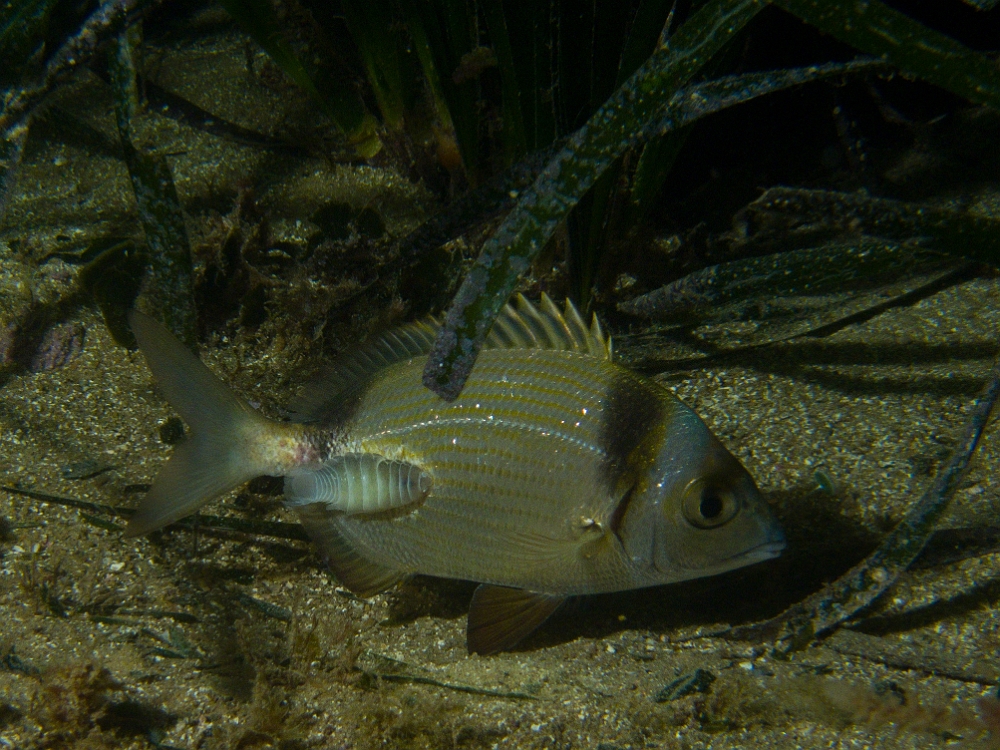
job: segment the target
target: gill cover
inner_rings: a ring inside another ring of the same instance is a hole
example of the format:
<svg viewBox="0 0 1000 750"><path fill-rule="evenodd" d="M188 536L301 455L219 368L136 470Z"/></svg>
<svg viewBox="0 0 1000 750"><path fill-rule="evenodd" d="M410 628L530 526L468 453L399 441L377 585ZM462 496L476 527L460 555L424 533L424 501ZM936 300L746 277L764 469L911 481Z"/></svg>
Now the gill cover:
<svg viewBox="0 0 1000 750"><path fill-rule="evenodd" d="M692 410L677 402L678 407L668 410L660 445L638 485L640 489L630 500L622 522L622 534L627 550L635 563L666 579L681 580L717 574L777 556L785 545L784 534L748 472L711 432Z"/></svg>

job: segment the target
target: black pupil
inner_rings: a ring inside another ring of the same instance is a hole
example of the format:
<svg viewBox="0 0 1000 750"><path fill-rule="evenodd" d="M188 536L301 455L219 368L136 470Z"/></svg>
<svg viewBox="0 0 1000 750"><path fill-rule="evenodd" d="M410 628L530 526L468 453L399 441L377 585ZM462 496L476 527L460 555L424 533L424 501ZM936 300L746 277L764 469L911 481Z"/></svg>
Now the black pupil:
<svg viewBox="0 0 1000 750"><path fill-rule="evenodd" d="M699 507L699 511L703 518L710 520L717 518L723 512L723 500L717 491L710 489L705 489L702 493Z"/></svg>

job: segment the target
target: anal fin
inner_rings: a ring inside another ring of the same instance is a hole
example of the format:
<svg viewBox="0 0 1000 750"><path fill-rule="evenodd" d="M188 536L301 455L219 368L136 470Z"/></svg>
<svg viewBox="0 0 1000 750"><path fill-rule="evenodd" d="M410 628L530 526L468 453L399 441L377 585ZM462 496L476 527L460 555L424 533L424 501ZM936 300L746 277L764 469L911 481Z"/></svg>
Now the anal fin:
<svg viewBox="0 0 1000 750"><path fill-rule="evenodd" d="M323 503L293 506L307 533L316 545L321 556L344 586L359 596L368 597L387 589L406 576L405 572L368 560L358 553L343 536L337 527L334 516Z"/></svg>
<svg viewBox="0 0 1000 750"><path fill-rule="evenodd" d="M485 655L511 649L545 622L566 599L561 596L532 592L522 589L482 584L476 590L473 596L468 617L467 632L467 647L469 652Z"/></svg>

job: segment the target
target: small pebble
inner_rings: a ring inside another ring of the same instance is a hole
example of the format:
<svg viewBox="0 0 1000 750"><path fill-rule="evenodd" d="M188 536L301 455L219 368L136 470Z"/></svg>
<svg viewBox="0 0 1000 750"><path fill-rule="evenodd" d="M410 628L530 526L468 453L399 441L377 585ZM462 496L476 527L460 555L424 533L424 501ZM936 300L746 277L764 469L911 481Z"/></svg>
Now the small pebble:
<svg viewBox="0 0 1000 750"><path fill-rule="evenodd" d="M93 459L85 459L85 460L69 464L61 467L61 474L64 479L75 480L89 479L108 470L113 467Z"/></svg>
<svg viewBox="0 0 1000 750"><path fill-rule="evenodd" d="M51 327L45 334L31 359L30 368L33 372L43 372L53 370L66 365L83 351L85 336L85 330L83 326L78 324L64 324Z"/></svg>
<svg viewBox="0 0 1000 750"><path fill-rule="evenodd" d="M706 693L716 678L714 674L706 670L698 668L692 672L681 676L664 686L654 698L657 703L670 702L695 693Z"/></svg>
<svg viewBox="0 0 1000 750"><path fill-rule="evenodd" d="M179 443L185 439L185 427L183 421L178 417L171 417L161 424L158 431L161 442L168 445L174 445Z"/></svg>

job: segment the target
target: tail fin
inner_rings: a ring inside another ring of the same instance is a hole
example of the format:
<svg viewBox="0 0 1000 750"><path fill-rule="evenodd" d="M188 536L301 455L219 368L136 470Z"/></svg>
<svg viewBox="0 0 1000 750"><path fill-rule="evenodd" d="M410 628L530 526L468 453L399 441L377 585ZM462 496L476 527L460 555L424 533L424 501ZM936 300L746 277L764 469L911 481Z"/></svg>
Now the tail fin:
<svg viewBox="0 0 1000 750"><path fill-rule="evenodd" d="M188 438L176 448L126 527L126 536L137 536L153 531L192 513L215 497L245 482L261 473L252 458L254 438L267 422L230 390L191 352L162 325L149 316L133 310L129 317L131 328L152 372L171 405L178 411L191 430Z"/></svg>

